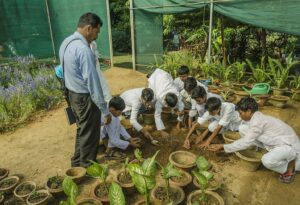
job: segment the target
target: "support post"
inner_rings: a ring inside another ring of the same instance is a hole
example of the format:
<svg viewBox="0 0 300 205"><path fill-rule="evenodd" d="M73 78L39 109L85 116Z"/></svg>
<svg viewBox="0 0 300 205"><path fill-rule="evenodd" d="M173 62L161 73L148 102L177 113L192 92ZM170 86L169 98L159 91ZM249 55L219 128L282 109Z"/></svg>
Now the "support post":
<svg viewBox="0 0 300 205"><path fill-rule="evenodd" d="M51 40L53 51L55 61L56 59L55 45L54 42L53 33L51 23L50 15L49 11L48 2L49 1L45 0L45 2L47 14L48 21L50 33Z"/></svg>
<svg viewBox="0 0 300 205"><path fill-rule="evenodd" d="M135 45L135 35L134 20L133 5L133 1L135 0L130 0L130 18L131 34L131 41L132 57L132 62L133 70L136 71L136 66Z"/></svg>
<svg viewBox="0 0 300 205"><path fill-rule="evenodd" d="M208 48L208 54L207 63L210 64L211 60L211 46L212 30L213 14L213 0L211 0L210 5L210 16L209 29L209 33Z"/></svg>
<svg viewBox="0 0 300 205"><path fill-rule="evenodd" d="M110 64L112 68L114 66L113 57L113 52L112 37L111 21L110 14L110 9L109 0L106 0L107 18L108 29L109 41L110 57Z"/></svg>

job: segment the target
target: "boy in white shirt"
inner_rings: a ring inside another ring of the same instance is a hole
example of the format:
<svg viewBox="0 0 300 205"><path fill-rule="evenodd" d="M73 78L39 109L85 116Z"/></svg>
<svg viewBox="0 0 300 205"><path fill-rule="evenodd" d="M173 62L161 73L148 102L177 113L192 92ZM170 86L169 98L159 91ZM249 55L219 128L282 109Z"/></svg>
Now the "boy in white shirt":
<svg viewBox="0 0 300 205"><path fill-rule="evenodd" d="M221 100L222 103L223 101L223 99L219 95L212 93L206 91L204 87L200 86L198 86L192 90L191 95L192 100L191 101L192 106L189 112L189 117L188 124L190 129L192 126L193 118L197 116L198 114L198 117L202 117L205 112L206 111L205 106L206 103L208 98L215 97Z"/></svg>
<svg viewBox="0 0 300 205"><path fill-rule="evenodd" d="M261 161L265 167L280 174L279 179L281 182L288 183L292 182L295 176L296 171L300 171L300 139L291 127L282 121L273 117L264 114L258 111L258 106L255 100L249 97L250 98L243 98L237 105L237 109L242 119L247 122L248 127L247 132L242 133L240 139L230 144L225 145L221 144L217 145L212 145L208 150L215 151L224 149L225 153L230 153L246 149L251 146L260 143L268 152L262 157Z"/></svg>
<svg viewBox="0 0 300 205"><path fill-rule="evenodd" d="M223 102L223 104L220 99L215 97L210 97L207 101L205 106L207 110L203 115L203 116L198 118L197 123L194 124L186 137L183 147L190 149L190 142L189 137L198 126L208 121L212 121L207 128L201 135L197 137L195 144L202 142L199 147L204 149L208 148L211 142L218 134L228 130L235 131L239 130L239 126L240 126L242 121L237 111L235 111L235 105L232 103ZM201 141L206 137L209 132L213 133L203 142Z"/></svg>
<svg viewBox="0 0 300 205"><path fill-rule="evenodd" d="M106 155L109 157L117 157L119 156L114 156L114 154L118 154L114 148L118 148L122 150L126 150L127 149L129 145L135 148L140 147L141 143L141 139L139 138L132 138L125 129L120 122L119 116L121 115L125 107L125 103L123 99L120 97L113 97L109 102L109 110L112 116L112 120L110 124L104 125L102 130L101 131L101 139L105 139L108 138L108 143L106 151Z"/></svg>
<svg viewBox="0 0 300 205"><path fill-rule="evenodd" d="M179 92L181 92L184 88L184 82L189 76L189 68L187 66L183 65L177 70L177 75L178 77L173 80L174 84Z"/></svg>
<svg viewBox="0 0 300 205"><path fill-rule="evenodd" d="M130 122L135 129L139 132L141 131L144 135L145 137L149 139L154 143L153 138L147 129L146 129L141 125L137 122L138 115L148 110L154 109L155 100L154 97L154 93L152 89L148 88L136 88L126 91L119 96L124 100L126 106L122 114L126 116L126 117L130 117Z"/></svg>
<svg viewBox="0 0 300 205"><path fill-rule="evenodd" d="M171 107L176 113L178 117L177 119L178 121L177 127L180 126L180 121L181 123L183 119L184 109L184 105L182 102L181 96L178 91L173 82L173 80L170 74L162 70L157 68L151 75L148 80L149 86L154 92L156 98L155 109L155 115L154 113L155 122L157 130L159 130L162 137L167 137L170 135L165 131L165 127L161 117L162 108L165 107Z"/></svg>

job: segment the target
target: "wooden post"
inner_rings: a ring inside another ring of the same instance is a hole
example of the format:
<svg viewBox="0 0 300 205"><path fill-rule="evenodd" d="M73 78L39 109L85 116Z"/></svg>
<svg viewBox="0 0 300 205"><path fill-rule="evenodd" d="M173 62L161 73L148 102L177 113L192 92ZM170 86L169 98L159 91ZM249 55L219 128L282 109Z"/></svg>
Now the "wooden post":
<svg viewBox="0 0 300 205"><path fill-rule="evenodd" d="M53 50L54 58L56 61L56 56L55 47L53 35L52 29L50 16L49 11L48 3L47 0L45 0L46 9L47 13L48 21L50 32L51 41Z"/></svg>
<svg viewBox="0 0 300 205"><path fill-rule="evenodd" d="M110 13L110 9L109 0L106 0L107 14L107 19L108 29L109 41L110 57L110 64L112 68L114 66L113 57L113 52L112 37L111 22Z"/></svg>
<svg viewBox="0 0 300 205"><path fill-rule="evenodd" d="M210 5L210 15L209 30L209 35L208 50L208 54L207 63L210 64L211 60L211 46L212 30L213 14L213 0L211 0Z"/></svg>
<svg viewBox="0 0 300 205"><path fill-rule="evenodd" d="M132 56L132 62L133 70L136 71L136 66L135 49L135 35L134 20L133 3L134 0L130 0L130 17L131 33L131 40Z"/></svg>

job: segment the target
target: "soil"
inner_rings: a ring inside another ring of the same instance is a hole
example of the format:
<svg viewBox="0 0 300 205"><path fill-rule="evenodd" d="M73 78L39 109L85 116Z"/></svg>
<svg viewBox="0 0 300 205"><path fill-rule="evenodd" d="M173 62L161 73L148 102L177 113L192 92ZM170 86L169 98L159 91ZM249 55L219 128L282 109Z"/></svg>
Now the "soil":
<svg viewBox="0 0 300 205"><path fill-rule="evenodd" d="M213 197L209 195L205 195L207 196L207 200L204 204L202 200L200 203L199 198L202 196L198 195L197 195L193 197L191 201L192 201L192 204L197 203L201 204L202 205L219 205L219 204L218 200Z"/></svg>
<svg viewBox="0 0 300 205"><path fill-rule="evenodd" d="M14 178L10 179L6 179L2 181L1 180L0 187L0 188L4 188L4 189L9 187L15 184L16 183L16 179L12 179Z"/></svg>
<svg viewBox="0 0 300 205"><path fill-rule="evenodd" d="M45 193L35 192L37 193L32 194L28 200L28 202L33 203L37 203L44 200L48 195Z"/></svg>
<svg viewBox="0 0 300 205"><path fill-rule="evenodd" d="M106 188L103 183L98 186L96 191L94 192L96 192L96 196L98 196L100 198L107 198L108 196L108 192ZM111 184L107 184L108 189L110 185Z"/></svg>
<svg viewBox="0 0 300 205"><path fill-rule="evenodd" d="M52 189L58 189L62 188L63 178L64 177L59 176L55 176L50 178L49 179L47 183L47 186Z"/></svg>
<svg viewBox="0 0 300 205"><path fill-rule="evenodd" d="M24 184L20 186L19 186L16 192L18 195L23 196L27 195L33 191L34 187L33 185L29 184Z"/></svg>
<svg viewBox="0 0 300 205"><path fill-rule="evenodd" d="M4 205L26 205L26 203L15 197L13 197L9 199L4 202Z"/></svg>
<svg viewBox="0 0 300 205"><path fill-rule="evenodd" d="M118 180L123 184L127 184L132 183L132 181L131 177L129 173L125 173L124 171L122 172L118 175Z"/></svg>
<svg viewBox="0 0 300 205"><path fill-rule="evenodd" d="M0 178L6 174L6 170L5 169L1 169L0 167Z"/></svg>
<svg viewBox="0 0 300 205"><path fill-rule="evenodd" d="M158 187L155 192L155 196L158 200L162 202L162 204L167 204L168 201L167 196L166 188L162 187ZM177 191L177 190L171 187L170 186L169 192L169 196L171 201L178 201L180 199L180 195Z"/></svg>
<svg viewBox="0 0 300 205"><path fill-rule="evenodd" d="M185 175L182 171L181 173L181 177L171 177L171 180L178 183L183 183L187 181L188 179L187 175Z"/></svg>
<svg viewBox="0 0 300 205"><path fill-rule="evenodd" d="M65 103L62 106L47 112L42 112L36 115L32 121L20 127L14 131L0 134L0 166L9 169L12 175L23 175L25 179L35 181L40 188L46 183L49 177L59 175L64 175L66 170L70 167L70 158L73 156L76 130L76 125L68 126L64 113ZM298 172L293 183L289 184L284 184L278 181L278 174L266 169L262 166L255 172L249 172L243 169L240 165L240 161L234 154L214 153L197 149L194 145L190 151L196 154L205 156L213 165L214 172L220 176L222 186L219 192L224 199L226 205L238 205L242 204L253 205L280 205L285 204L294 205L298 205L300 200L300 176ZM165 123L167 131L171 134L169 138L162 138L158 131L151 132L154 138L160 142L160 146L154 146L148 143L142 149L144 159L153 155L155 151L160 150L157 160L164 165L168 162L169 154L174 151L183 150L182 145L188 131L176 130L176 122ZM147 81L144 74L126 69L113 68L104 72L104 76L107 78L112 94L119 94L126 90L133 88L146 86ZM300 136L300 102L294 101L289 101L287 106L283 109L276 108L268 104L260 109L263 113L273 116L282 120L294 128L295 132ZM97 179L87 178L79 184L80 196L90 196L91 192L91 187ZM126 198L129 204L133 204L137 200L138 196L134 195ZM104 151L99 148L98 160L104 163ZM108 161L111 167L120 168L120 162ZM133 151L129 149L126 153L133 158ZM48 203L52 205L58 205L60 200ZM191 188L185 192L188 194L195 189ZM15 205L18 203L10 203Z"/></svg>

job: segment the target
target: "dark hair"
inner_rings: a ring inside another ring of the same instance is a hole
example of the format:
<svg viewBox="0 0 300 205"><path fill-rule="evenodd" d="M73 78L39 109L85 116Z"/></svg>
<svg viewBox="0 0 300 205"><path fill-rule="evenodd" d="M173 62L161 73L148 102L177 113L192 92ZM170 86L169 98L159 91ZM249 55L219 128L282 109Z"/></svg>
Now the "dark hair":
<svg viewBox="0 0 300 205"><path fill-rule="evenodd" d="M205 105L205 108L210 112L214 111L220 108L222 104L221 100L220 99L215 97L211 97L210 99L209 97Z"/></svg>
<svg viewBox="0 0 300 205"><path fill-rule="evenodd" d="M82 28L87 25L91 25L94 28L98 27L99 24L101 28L103 24L103 23L101 19L98 15L97 15L93 13L89 12L84 14L80 17L80 18L77 25L78 28Z"/></svg>
<svg viewBox="0 0 300 205"><path fill-rule="evenodd" d="M116 96L112 98L109 102L109 108L112 108L110 107L117 109L115 110L123 111L125 108L125 103L123 99L119 96Z"/></svg>
<svg viewBox="0 0 300 205"><path fill-rule="evenodd" d="M191 92L197 85L197 80L193 77L188 77L184 83L184 88L187 92Z"/></svg>
<svg viewBox="0 0 300 205"><path fill-rule="evenodd" d="M142 97L146 102L148 102L152 101L154 97L154 93L152 89L150 88L146 88L142 90L141 98Z"/></svg>
<svg viewBox="0 0 300 205"><path fill-rule="evenodd" d="M180 67L179 68L177 71L177 75L182 75L189 74L189 68L185 65L183 65Z"/></svg>
<svg viewBox="0 0 300 205"><path fill-rule="evenodd" d="M176 106L178 100L177 96L173 93L167 93L166 96L165 100L168 106L172 108Z"/></svg>
<svg viewBox="0 0 300 205"><path fill-rule="evenodd" d="M246 98L243 98L238 102L236 106L236 110L246 111L250 110L253 113L257 111L258 111L258 105L254 98L248 97L244 97Z"/></svg>
<svg viewBox="0 0 300 205"><path fill-rule="evenodd" d="M191 95L192 99L201 98L203 98L207 96L207 93L205 89L201 86L197 86L192 90Z"/></svg>

